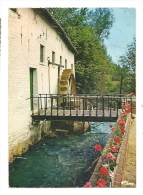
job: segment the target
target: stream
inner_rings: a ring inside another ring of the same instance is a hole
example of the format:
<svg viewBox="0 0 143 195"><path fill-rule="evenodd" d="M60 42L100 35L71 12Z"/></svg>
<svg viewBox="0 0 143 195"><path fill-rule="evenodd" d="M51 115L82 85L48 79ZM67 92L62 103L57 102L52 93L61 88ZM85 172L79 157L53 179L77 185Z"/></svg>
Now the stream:
<svg viewBox="0 0 143 195"><path fill-rule="evenodd" d="M94 151L94 146L98 143L102 144L103 149L106 144L110 135L111 131L109 126L110 124L114 125L115 123L92 122L90 131L83 134L75 135L64 135L60 137L56 138L47 138L42 140L35 145L30 148L27 152L20 157L16 157L14 161L9 164L9 187L26 188L38 188L42 187L47 188L53 188L82 187L90 178L92 174L95 167L94 166L90 172L86 170L91 166L92 162L101 154L98 152Z"/></svg>

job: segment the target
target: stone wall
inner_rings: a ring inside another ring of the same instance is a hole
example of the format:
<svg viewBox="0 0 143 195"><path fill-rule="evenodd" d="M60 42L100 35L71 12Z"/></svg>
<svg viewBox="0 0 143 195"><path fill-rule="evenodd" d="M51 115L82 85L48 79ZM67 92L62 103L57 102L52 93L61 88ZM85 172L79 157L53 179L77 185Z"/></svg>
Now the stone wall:
<svg viewBox="0 0 143 195"><path fill-rule="evenodd" d="M57 130L55 129L61 130L62 133L63 131L64 132L63 130L65 130L66 133L67 130L67 133L82 133L88 131L90 128L90 124L89 122L75 121L51 121L51 130ZM58 131L59 133L60 131Z"/></svg>
<svg viewBox="0 0 143 195"><path fill-rule="evenodd" d="M37 123L33 125L31 125L27 128L29 128L26 132L24 128L22 133L21 131L21 137L19 137L19 134L15 134L15 132L12 133L14 134L10 134L11 136L9 138L9 162L11 162L13 161L15 156L20 156L27 151L28 151L29 147L33 145L39 141L40 141L41 137L41 127L40 122ZM22 131L22 128L21 129Z"/></svg>

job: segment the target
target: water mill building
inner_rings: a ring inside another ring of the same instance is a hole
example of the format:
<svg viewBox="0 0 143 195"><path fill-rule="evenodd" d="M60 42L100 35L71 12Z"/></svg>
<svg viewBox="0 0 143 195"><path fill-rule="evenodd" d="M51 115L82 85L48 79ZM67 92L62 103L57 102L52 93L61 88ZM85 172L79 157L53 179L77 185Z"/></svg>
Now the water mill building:
<svg viewBox="0 0 143 195"><path fill-rule="evenodd" d="M9 8L8 25L8 75L8 113L9 157L9 161L13 161L14 157L20 155L28 150L28 148L38 142L41 138L41 126L39 122L32 125L31 116L32 105L30 97L33 96L37 96L40 94L76 93L75 80L75 56L77 51L63 29L47 10L44 8ZM65 86L61 79L62 75L69 75ZM45 131L50 128L50 124L48 122ZM72 87L69 81L72 78Z"/></svg>

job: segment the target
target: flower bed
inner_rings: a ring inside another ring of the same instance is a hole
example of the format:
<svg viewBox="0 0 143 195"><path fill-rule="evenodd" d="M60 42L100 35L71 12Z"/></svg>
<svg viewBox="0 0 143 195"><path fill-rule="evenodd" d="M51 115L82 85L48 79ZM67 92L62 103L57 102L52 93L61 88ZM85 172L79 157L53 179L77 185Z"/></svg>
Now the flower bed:
<svg viewBox="0 0 143 195"><path fill-rule="evenodd" d="M115 173L117 169L119 160L120 153L126 134L126 128L128 120L130 113L130 106L131 105L127 104L120 110L119 117L115 126L114 128L111 124L110 127L112 131L107 143L104 149L103 150L100 144L96 144L94 147L94 150L99 152L102 154L101 155L96 166L93 174L91 178L83 187L112 187L113 185Z"/></svg>

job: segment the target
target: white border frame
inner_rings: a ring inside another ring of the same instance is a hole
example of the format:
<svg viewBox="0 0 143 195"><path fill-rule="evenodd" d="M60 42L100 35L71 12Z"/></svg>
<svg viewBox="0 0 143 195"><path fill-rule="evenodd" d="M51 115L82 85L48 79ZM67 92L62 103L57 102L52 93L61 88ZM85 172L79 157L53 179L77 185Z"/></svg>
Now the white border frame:
<svg viewBox="0 0 143 195"><path fill-rule="evenodd" d="M143 71L143 0L124 0L118 1L114 0L110 1L106 0L83 0L85 1L79 0L66 1L54 0L50 1L46 0L32 1L24 0L26 1L1 0L1 8L0 13L2 30L1 28L1 50L0 85L0 104L0 152L0 191L2 195L8 194L15 195L24 194L33 192L37 194L41 192L45 194L50 193L58 193L58 195L78 193L87 193L94 194L101 193L99 194L111 193L117 195L123 193L128 193L140 195L143 193L143 105L143 75L142 77ZM136 128L137 134L137 162L136 166L137 170L137 180L136 188L103 188L105 189L93 188L89 189L89 188L53 188L8 188L8 123L8 86L8 8L12 7L113 7L121 7L136 8L136 27L137 49L137 56L136 79L137 77L136 85L137 103L136 101L137 110L136 117L137 123Z"/></svg>

